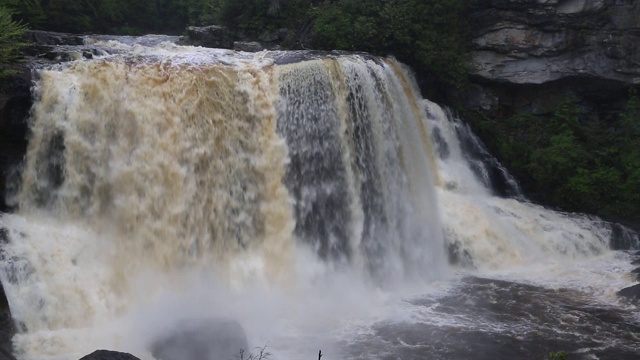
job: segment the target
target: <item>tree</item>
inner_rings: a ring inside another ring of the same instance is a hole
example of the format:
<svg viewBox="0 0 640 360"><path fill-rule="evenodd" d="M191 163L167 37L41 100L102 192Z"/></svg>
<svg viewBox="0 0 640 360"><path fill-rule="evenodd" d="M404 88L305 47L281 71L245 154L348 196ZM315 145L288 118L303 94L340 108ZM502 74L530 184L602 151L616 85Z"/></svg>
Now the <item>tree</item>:
<svg viewBox="0 0 640 360"><path fill-rule="evenodd" d="M341 0L332 1L327 0L317 6L313 6L311 13L315 19L312 33L315 46L326 50L352 50L365 51L380 55L393 55L413 68L421 78L428 78L440 83L463 86L468 72L464 18L463 13L466 9L466 2L462 0Z"/></svg>
<svg viewBox="0 0 640 360"><path fill-rule="evenodd" d="M21 59L21 49L26 45L22 40L24 34L27 29L25 25L12 20L12 11L5 7L0 6L0 77L5 77L14 73L15 72L10 66Z"/></svg>
<svg viewBox="0 0 640 360"><path fill-rule="evenodd" d="M0 0L0 5L12 10L12 18L19 23L27 24L31 28L38 28L46 18L45 13L40 0Z"/></svg>

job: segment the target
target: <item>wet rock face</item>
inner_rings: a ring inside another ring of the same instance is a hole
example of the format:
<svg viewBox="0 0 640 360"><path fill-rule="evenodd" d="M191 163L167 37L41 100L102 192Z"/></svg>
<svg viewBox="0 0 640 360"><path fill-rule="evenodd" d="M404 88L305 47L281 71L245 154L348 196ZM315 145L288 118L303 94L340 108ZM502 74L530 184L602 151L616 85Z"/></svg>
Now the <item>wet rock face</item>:
<svg viewBox="0 0 640 360"><path fill-rule="evenodd" d="M528 83L538 84L572 76L589 76L626 82L640 82L640 4L626 1L590 0L561 0L496 1L477 1L477 8L473 15L476 21L473 43L474 47L473 62L475 74L483 78L521 84Z"/></svg>
<svg viewBox="0 0 640 360"><path fill-rule="evenodd" d="M618 294L620 296L628 299L635 302L640 302L640 284L625 288L619 291Z"/></svg>
<svg viewBox="0 0 640 360"><path fill-rule="evenodd" d="M39 45L84 45L84 36L75 34L60 33L44 31L33 30L26 33L27 41Z"/></svg>
<svg viewBox="0 0 640 360"><path fill-rule="evenodd" d="M231 49L233 46L234 35L224 27L215 25L200 27L192 26L188 27L186 37L182 40L182 44L186 45L199 46L213 48L220 48Z"/></svg>
<svg viewBox="0 0 640 360"><path fill-rule="evenodd" d="M560 86L563 80L573 81L577 78L589 79L592 83L604 84L608 87L619 88L640 83L640 3L633 1L607 0L474 0L471 14L472 24L472 72L479 85L467 103L467 107L482 110L495 109L506 102L513 103L508 93L504 94L484 85L496 83L510 85L537 85L555 82Z"/></svg>
<svg viewBox="0 0 640 360"><path fill-rule="evenodd" d="M23 69L20 73L12 78L4 88L4 95L0 99L0 212L7 212L15 205L11 197L19 166L26 152L28 141L28 127L27 120L32 101L30 92L31 80L31 72L27 69Z"/></svg>
<svg viewBox="0 0 640 360"><path fill-rule="evenodd" d="M172 332L154 341L151 347L151 351L154 357L159 360L210 360L233 359L238 358L242 350L248 350L248 346L245 332L238 322L227 319L209 319L207 320L194 320L181 322L173 328Z"/></svg>
<svg viewBox="0 0 640 360"><path fill-rule="evenodd" d="M243 32L233 32L222 26L214 25L200 27L194 26L187 27L186 36L182 37L177 43L180 45L197 46L212 48L232 49L237 51L254 52L265 50L281 50L283 43L289 34L288 30L284 28L274 31L266 31L256 38L247 37Z"/></svg>

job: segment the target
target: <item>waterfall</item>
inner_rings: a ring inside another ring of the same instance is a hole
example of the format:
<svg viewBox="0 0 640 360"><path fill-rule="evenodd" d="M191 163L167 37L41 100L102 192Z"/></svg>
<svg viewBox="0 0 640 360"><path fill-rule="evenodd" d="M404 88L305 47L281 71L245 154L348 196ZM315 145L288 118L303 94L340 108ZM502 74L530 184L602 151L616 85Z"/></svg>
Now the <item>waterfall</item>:
<svg viewBox="0 0 640 360"><path fill-rule="evenodd" d="M15 348L23 359L59 359L82 355L100 346L140 351L145 359L149 337L181 316L236 316L261 340L273 333L278 318L299 316L306 329L312 321L331 327L343 313L327 306L323 292L352 315L366 307L363 302L377 299L377 291L447 279L451 264L478 269L500 269L543 261L588 258L608 251L613 228L595 217L555 212L527 202L515 181L462 122L435 104L421 100L411 72L394 60L355 54L320 54L312 52L266 52L251 54L222 50L182 47L166 43L145 46L106 39L98 44L109 49L92 60L82 60L38 70L30 123L30 140L17 193L18 213L0 215L1 238L0 275L19 333L14 339ZM140 339L121 333L141 316L147 324ZM292 304L314 304L313 310L291 310ZM262 310L277 303L273 314ZM175 299L185 293L188 301Z"/></svg>
<svg viewBox="0 0 640 360"><path fill-rule="evenodd" d="M551 260L559 262L569 259L579 260L608 252L615 237L624 237L621 243L638 245L638 235L628 229L621 231L622 225L608 223L594 216L553 211L527 201L514 178L486 150L467 125L435 104L426 99L424 104L438 156L438 170L443 182L438 191L447 246L451 262L480 269L501 269ZM510 197L499 197L496 193Z"/></svg>
<svg viewBox="0 0 640 360"><path fill-rule="evenodd" d="M257 280L280 287L295 287L295 255L306 248L336 270L359 273L365 282L387 287L406 280L434 280L446 273L446 257L435 192L434 158L417 88L411 74L394 60L357 55L315 57L303 55L290 62L279 53L236 56L229 52L162 45L153 49L134 45L126 53L39 70L30 124L31 134L18 198L19 214L3 216L1 222L9 230L2 256L2 279L14 316L23 334L87 327L127 313L135 299L136 277L149 273L171 274L193 270L210 272L233 288ZM35 351L24 337L21 351Z"/></svg>

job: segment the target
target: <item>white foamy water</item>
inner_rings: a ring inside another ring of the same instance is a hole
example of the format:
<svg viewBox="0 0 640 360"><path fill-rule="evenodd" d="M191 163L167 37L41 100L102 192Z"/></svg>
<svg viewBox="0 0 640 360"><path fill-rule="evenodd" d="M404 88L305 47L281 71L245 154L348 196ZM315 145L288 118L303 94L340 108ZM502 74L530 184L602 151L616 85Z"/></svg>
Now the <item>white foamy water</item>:
<svg viewBox="0 0 640 360"><path fill-rule="evenodd" d="M423 332L419 326L435 326L442 334L449 328L512 333L506 323L442 308L467 288L509 288L514 281L545 289L570 289L597 303L626 310L613 293L631 282L629 257L608 250L612 229L600 219L551 211L522 200L494 197L481 163L473 167L456 128L463 125L432 102L422 103L411 75L394 60L361 56L271 52L251 54L222 50L182 47L166 42L150 47L132 41L128 44L107 39L97 43L115 54L40 70L31 124L32 135L24 167L16 214L0 216L0 227L8 229L8 243L3 246L0 276L19 330L13 342L20 359L70 359L103 348L130 352L144 359L151 359L150 344L186 318L232 318L244 327L251 347L266 345L276 359L316 358L319 348L330 358L383 358L387 352L417 346L405 338L396 349L392 343L406 331L379 325L391 323L414 324L410 334ZM506 281L488 285L460 279L468 274ZM447 252L456 256L457 264L448 265ZM547 294L537 288L524 288L534 294Z"/></svg>

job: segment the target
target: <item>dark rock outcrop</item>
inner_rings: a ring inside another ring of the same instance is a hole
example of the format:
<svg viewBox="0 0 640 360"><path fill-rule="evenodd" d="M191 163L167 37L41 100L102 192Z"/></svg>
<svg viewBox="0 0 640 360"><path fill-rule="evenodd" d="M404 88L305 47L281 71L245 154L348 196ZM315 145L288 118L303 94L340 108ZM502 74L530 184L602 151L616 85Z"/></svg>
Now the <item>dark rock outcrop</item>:
<svg viewBox="0 0 640 360"><path fill-rule="evenodd" d="M3 88L0 97L0 212L8 212L15 204L9 195L14 192L12 188L16 183L19 166L26 151L28 140L28 130L27 119L32 103L30 90L31 86L31 71L26 68L22 68L17 75L13 76Z"/></svg>
<svg viewBox="0 0 640 360"><path fill-rule="evenodd" d="M183 45L200 46L205 47L230 49L233 47L234 39L234 34L222 26L211 25L203 27L191 26L187 28L186 35L179 43Z"/></svg>
<svg viewBox="0 0 640 360"><path fill-rule="evenodd" d="M105 350L98 350L94 352L81 358L80 360L140 360L140 359L128 353L120 352Z"/></svg>
<svg viewBox="0 0 640 360"><path fill-rule="evenodd" d="M25 36L25 40L29 45L26 50L27 58L22 64L14 66L16 74L0 83L0 212L9 212L15 207L16 203L12 196L15 192L19 176L20 165L26 152L29 134L27 122L32 103L31 89L32 85L33 70L41 67L64 62L83 59L90 59L97 55L104 55L105 51L89 43L96 40L90 37L74 34L40 31L28 31Z"/></svg>
<svg viewBox="0 0 640 360"><path fill-rule="evenodd" d="M636 302L640 301L640 284L638 284L633 286L625 288L619 291L618 294L620 296Z"/></svg>
<svg viewBox="0 0 640 360"><path fill-rule="evenodd" d="M519 84L540 84L572 76L589 77L633 83L640 79L640 5L626 1L604 0L536 0L504 1L494 0L490 1L477 1L477 8L473 14L477 22L473 42L474 71L477 76L494 81L502 81Z"/></svg>
<svg viewBox="0 0 640 360"><path fill-rule="evenodd" d="M200 27L192 26L187 28L186 32L186 36L182 37L177 43L181 45L197 46L213 48L232 49L237 51L256 52L266 50L279 50L283 48L284 41L288 38L289 31L284 28L274 31L266 31L255 38L249 37L240 32L233 32L222 26L216 25Z"/></svg>
<svg viewBox="0 0 640 360"><path fill-rule="evenodd" d="M248 346L245 332L238 322L226 319L210 319L206 320L195 320L185 321L176 325L170 333L154 341L150 348L154 357L159 360L208 360L231 359L237 358L241 350L247 350Z"/></svg>
<svg viewBox="0 0 640 360"><path fill-rule="evenodd" d="M472 25L472 69L474 85L463 100L465 109L484 112L513 111L549 112L563 96L558 96L569 89L587 97L615 99L626 96L626 88L632 84L640 84L640 3L628 1L608 0L474 0L470 16Z"/></svg>
<svg viewBox="0 0 640 360"><path fill-rule="evenodd" d="M26 40L31 43L38 45L85 45L85 37L81 35L75 34L52 32L44 31L32 30L27 32L26 36Z"/></svg>
<svg viewBox="0 0 640 360"><path fill-rule="evenodd" d="M610 246L612 250L631 250L640 248L640 241L639 236L637 230L627 226L618 223L612 222L608 222L607 225L611 230L611 235Z"/></svg>

